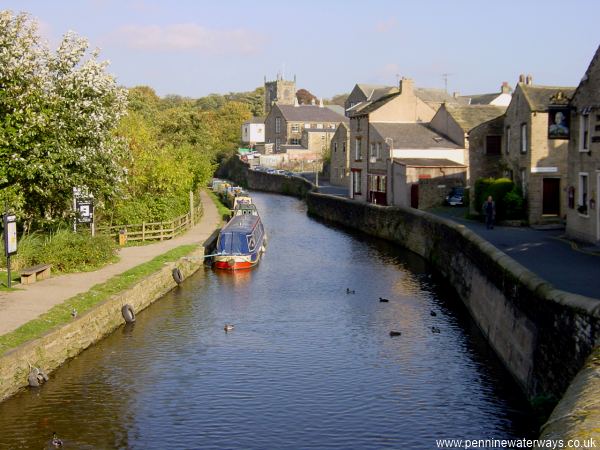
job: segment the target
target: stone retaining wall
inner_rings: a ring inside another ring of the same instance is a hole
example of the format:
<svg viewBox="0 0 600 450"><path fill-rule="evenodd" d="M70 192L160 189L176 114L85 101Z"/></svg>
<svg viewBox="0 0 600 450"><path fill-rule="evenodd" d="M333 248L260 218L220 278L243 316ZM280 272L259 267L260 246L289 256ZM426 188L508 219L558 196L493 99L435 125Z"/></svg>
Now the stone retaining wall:
<svg viewBox="0 0 600 450"><path fill-rule="evenodd" d="M71 322L48 332L40 338L28 342L0 356L0 402L28 385L29 363L49 373L53 371L67 360L73 357L112 332L124 322L121 313L121 307L129 303L137 314L177 286L172 276L172 269L178 267L185 279L203 266L204 249L200 247L189 255L174 262L166 263L162 269L147 277L129 289L113 296L79 316Z"/></svg>
<svg viewBox="0 0 600 450"><path fill-rule="evenodd" d="M461 225L415 209L383 207L316 193L309 193L306 199L309 213L339 224L357 229L369 234L395 242L419 254L432 263L453 285L491 345L530 399L540 396L561 397L596 345L600 343L600 302L594 299L557 290L488 242Z"/></svg>

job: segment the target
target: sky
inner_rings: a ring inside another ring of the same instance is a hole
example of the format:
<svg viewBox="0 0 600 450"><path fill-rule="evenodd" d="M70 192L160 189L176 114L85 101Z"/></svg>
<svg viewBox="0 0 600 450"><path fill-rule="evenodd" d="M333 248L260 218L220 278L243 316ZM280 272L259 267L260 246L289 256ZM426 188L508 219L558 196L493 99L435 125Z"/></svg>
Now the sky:
<svg viewBox="0 0 600 450"><path fill-rule="evenodd" d="M55 47L64 33L70 29L87 38L92 47L101 49L101 59L110 60L109 70L123 86L149 85L160 95L174 94L197 98L212 93L248 91L262 85L265 77L274 80L279 72L287 79L297 76L297 88L305 88L321 98L349 92L357 82L390 85L397 84L398 76L412 78L418 87L443 88L446 73L448 91L469 94L497 92L504 80L514 87L521 73L532 75L534 84L561 86L577 86L600 42L600 29L597 25L600 8L599 0L522 0L518 1L460 0L362 0L304 0L300 2L262 0L77 0L0 0L0 9L27 12L40 23L40 33Z"/></svg>

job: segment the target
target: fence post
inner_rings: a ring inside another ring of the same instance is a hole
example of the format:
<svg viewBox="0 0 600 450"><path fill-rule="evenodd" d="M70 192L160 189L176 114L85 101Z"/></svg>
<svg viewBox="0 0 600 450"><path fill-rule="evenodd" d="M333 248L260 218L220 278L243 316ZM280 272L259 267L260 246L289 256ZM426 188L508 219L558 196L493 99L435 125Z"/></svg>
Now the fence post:
<svg viewBox="0 0 600 450"><path fill-rule="evenodd" d="M142 242L146 241L145 240L145 232L146 224L144 221L142 224Z"/></svg>
<svg viewBox="0 0 600 450"><path fill-rule="evenodd" d="M190 191L189 194L190 214L189 212L190 218L190 227L193 227L194 225L194 219L193 215L194 211L194 196L193 191Z"/></svg>

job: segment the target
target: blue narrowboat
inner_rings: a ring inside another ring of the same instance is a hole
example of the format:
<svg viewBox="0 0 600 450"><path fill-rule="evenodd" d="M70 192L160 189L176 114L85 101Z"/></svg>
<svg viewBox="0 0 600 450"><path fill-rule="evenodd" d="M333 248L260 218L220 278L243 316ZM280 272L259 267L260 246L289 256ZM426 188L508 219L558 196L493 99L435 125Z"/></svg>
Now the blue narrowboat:
<svg viewBox="0 0 600 450"><path fill-rule="evenodd" d="M251 268L259 262L261 256L265 249L266 241L266 234L259 215L243 214L241 215L235 215L221 230L217 241L216 254L213 260L215 268L228 270L247 269Z"/></svg>

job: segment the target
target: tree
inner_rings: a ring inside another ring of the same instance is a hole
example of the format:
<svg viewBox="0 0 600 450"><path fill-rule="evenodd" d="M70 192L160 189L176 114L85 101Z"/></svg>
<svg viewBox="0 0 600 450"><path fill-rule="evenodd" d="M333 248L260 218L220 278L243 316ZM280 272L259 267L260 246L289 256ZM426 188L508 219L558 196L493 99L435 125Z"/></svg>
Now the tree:
<svg viewBox="0 0 600 450"><path fill-rule="evenodd" d="M312 104L313 100L316 104L317 100L317 97L315 96L307 90L305 89L299 89L296 93L297 101L298 99L299 104L308 105Z"/></svg>
<svg viewBox="0 0 600 450"><path fill-rule="evenodd" d="M331 99L328 99L324 102L327 104L338 105L344 107L349 94L345 93L343 94L334 95Z"/></svg>
<svg viewBox="0 0 600 450"><path fill-rule="evenodd" d="M27 227L34 219L54 221L65 217L70 210L70 200L73 187L85 186L97 197L110 197L115 191L124 174L121 163L126 148L113 132L120 119L126 112L127 91L119 88L114 78L106 73L107 62L97 61L98 51L88 52L88 41L70 32L65 35L56 51L52 52L40 41L36 23L23 13L15 15L9 11L0 11L0 128L0 158L4 163L0 168L0 190L15 189L21 193Z"/></svg>

